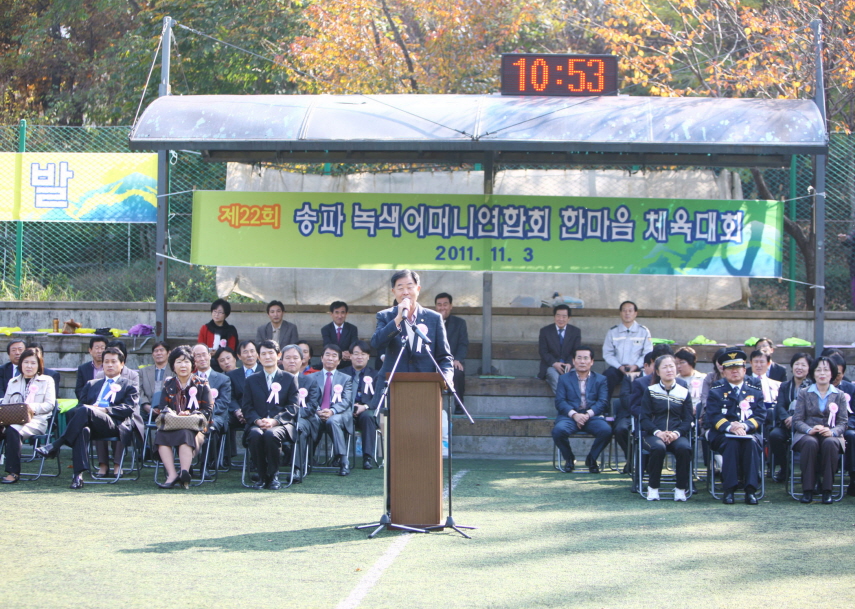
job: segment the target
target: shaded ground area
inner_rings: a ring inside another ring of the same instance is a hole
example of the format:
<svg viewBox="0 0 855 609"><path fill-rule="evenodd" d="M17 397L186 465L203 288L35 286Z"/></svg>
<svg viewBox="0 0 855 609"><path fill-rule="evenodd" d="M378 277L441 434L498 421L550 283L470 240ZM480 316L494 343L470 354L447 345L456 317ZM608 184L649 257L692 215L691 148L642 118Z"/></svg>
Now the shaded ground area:
<svg viewBox="0 0 855 609"><path fill-rule="evenodd" d="M797 504L774 484L759 507L720 505L703 490L685 504L649 503L630 493L626 475L558 474L545 462L457 460L455 470L468 470L455 491L455 519L479 527L470 541L446 532L414 536L366 596L360 607L759 607L803 607L824 605L846 606L855 601L855 590L850 573L855 532L855 498L830 506ZM66 489L70 477L0 487L5 526L0 541L0 564L4 584L0 590L0 606L105 607L337 607L400 534L383 533L372 541L352 526L379 517L382 488L381 472L356 470L348 479L316 472L303 484L281 492L248 491L239 486L239 473L224 474L218 482L185 492L156 489L147 470L142 481L75 492Z"/></svg>

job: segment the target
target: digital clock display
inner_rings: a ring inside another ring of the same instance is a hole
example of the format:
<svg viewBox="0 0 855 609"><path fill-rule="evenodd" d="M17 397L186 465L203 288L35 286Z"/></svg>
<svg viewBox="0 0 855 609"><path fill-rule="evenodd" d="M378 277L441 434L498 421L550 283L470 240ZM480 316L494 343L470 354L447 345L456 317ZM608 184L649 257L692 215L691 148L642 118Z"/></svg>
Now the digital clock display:
<svg viewBox="0 0 855 609"><path fill-rule="evenodd" d="M617 56L609 55L533 54L503 54L501 72L501 95L578 96L617 95Z"/></svg>

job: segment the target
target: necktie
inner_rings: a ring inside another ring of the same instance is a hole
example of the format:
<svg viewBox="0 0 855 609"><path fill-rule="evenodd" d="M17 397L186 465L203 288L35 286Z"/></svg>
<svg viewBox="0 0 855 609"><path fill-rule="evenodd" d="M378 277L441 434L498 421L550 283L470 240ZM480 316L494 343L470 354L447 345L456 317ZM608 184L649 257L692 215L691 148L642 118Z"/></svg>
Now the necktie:
<svg viewBox="0 0 855 609"><path fill-rule="evenodd" d="M20 370L19 367L13 364L13 374L12 376L13 378L19 375L20 374Z"/></svg>
<svg viewBox="0 0 855 609"><path fill-rule="evenodd" d="M107 398L110 392L110 388L114 381L108 378L103 385L98 401L98 405L102 407L109 407L109 402Z"/></svg>
<svg viewBox="0 0 855 609"><path fill-rule="evenodd" d="M272 385L273 379L273 374L267 374L266 377L267 385L268 389L270 389Z"/></svg>
<svg viewBox="0 0 855 609"><path fill-rule="evenodd" d="M251 370L253 369L246 368L244 369L245 373L245 377L247 377L251 375L253 371Z"/></svg>
<svg viewBox="0 0 855 609"><path fill-rule="evenodd" d="M337 343L339 343L340 345L341 339L341 333L342 329L340 327L336 329L337 335Z"/></svg>
<svg viewBox="0 0 855 609"><path fill-rule="evenodd" d="M327 409L330 407L331 399L331 392L332 388L331 377L331 373L326 371L326 380L324 386L323 395L321 405L321 409Z"/></svg>
<svg viewBox="0 0 855 609"><path fill-rule="evenodd" d="M162 369L156 368L155 371L155 381L158 382L162 382L165 370L166 369Z"/></svg>
<svg viewBox="0 0 855 609"><path fill-rule="evenodd" d="M361 403L362 399L362 372L357 372L357 373L354 379L355 383L356 391L356 401Z"/></svg>
<svg viewBox="0 0 855 609"><path fill-rule="evenodd" d="M564 330L559 330L558 334L559 336L559 345L560 349L563 348L564 332Z"/></svg>

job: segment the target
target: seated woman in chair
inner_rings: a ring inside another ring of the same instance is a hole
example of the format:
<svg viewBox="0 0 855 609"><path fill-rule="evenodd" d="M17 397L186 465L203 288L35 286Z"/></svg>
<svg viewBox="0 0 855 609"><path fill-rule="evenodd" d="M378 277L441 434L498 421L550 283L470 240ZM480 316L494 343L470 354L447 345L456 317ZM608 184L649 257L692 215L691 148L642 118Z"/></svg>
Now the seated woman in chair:
<svg viewBox="0 0 855 609"><path fill-rule="evenodd" d="M781 466L779 470L773 474L772 479L777 483L785 482L789 477L789 469L788 448L791 438L792 416L799 390L809 388L812 383L808 379L808 375L813 359L809 353L799 352L794 355L791 360L792 378L784 382L780 386L774 411L775 415L774 427L769 433L767 438L775 463Z"/></svg>
<svg viewBox="0 0 855 609"><path fill-rule="evenodd" d="M659 500L659 488L666 451L674 454L676 458L676 487L674 493L674 501L686 501L689 482L692 455L691 434L694 417L692 398L689 390L676 382L677 368L674 357L670 355L662 355L654 362L654 375L652 383L642 397L640 423L644 448L649 452L648 465L649 480L647 500Z"/></svg>
<svg viewBox="0 0 855 609"><path fill-rule="evenodd" d="M183 345L173 349L169 356L169 365L175 374L164 382L161 394L161 416L167 413L182 415L201 414L209 421L212 414L212 402L208 382L193 374L193 357L189 346ZM179 482L184 489L189 488L191 477L189 472L194 455L204 443L204 433L187 429L166 431L159 428L154 439L161 460L167 473L167 478L160 488L172 488ZM174 447L178 449L180 472L176 472L173 454Z"/></svg>
<svg viewBox="0 0 855 609"><path fill-rule="evenodd" d="M34 415L27 425L13 425L3 428L5 436L5 471L9 474L0 480L4 485L18 482L21 470L21 453L23 440L46 432L51 414L54 410L56 398L55 385L52 378L44 374L44 364L40 353L33 349L26 349L22 354L19 361L20 374L9 382L2 401L4 404L26 402L32 408Z"/></svg>
<svg viewBox="0 0 855 609"><path fill-rule="evenodd" d="M821 355L811 366L809 376L814 381L810 387L799 391L791 422L794 433L792 449L800 453L800 466L802 474L802 503L811 503L816 482L816 473L818 463L822 477L822 504L831 504L835 473L838 468L840 455L844 450L844 434L848 420L848 408L844 393L832 385L832 381L838 374L837 364L830 358Z"/></svg>

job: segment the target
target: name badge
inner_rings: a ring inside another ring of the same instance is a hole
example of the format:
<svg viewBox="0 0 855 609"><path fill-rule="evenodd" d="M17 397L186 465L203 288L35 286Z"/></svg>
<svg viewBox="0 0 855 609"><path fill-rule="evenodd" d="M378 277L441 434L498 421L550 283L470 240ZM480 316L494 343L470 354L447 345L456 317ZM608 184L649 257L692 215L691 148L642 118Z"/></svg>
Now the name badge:
<svg viewBox="0 0 855 609"><path fill-rule="evenodd" d="M728 409L725 407L724 406L721 410L722 413L725 414L726 414Z"/></svg>

